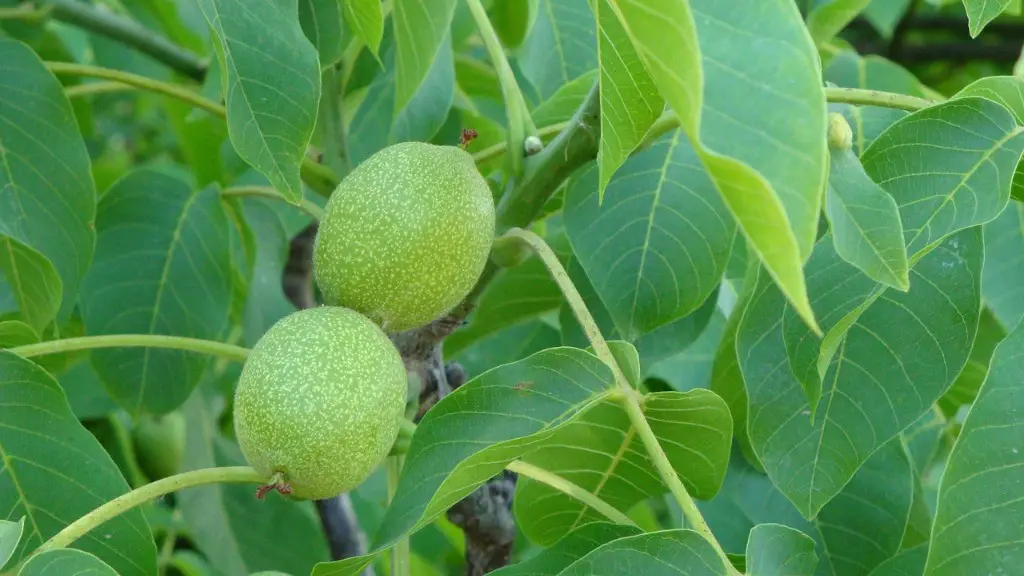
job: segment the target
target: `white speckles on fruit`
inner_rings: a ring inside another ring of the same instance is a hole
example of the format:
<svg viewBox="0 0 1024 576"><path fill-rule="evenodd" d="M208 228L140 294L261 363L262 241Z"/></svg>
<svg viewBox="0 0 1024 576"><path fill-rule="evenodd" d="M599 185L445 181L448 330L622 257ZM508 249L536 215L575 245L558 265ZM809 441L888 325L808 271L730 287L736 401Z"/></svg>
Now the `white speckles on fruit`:
<svg viewBox="0 0 1024 576"><path fill-rule="evenodd" d="M272 326L254 347L243 368L235 394L234 425L240 447L251 467L268 477L281 471L297 499L319 499L331 497L361 484L387 454L398 434L407 394L406 372L401 358L388 337L372 321L354 311L337 307L321 307L293 313Z"/></svg>
<svg viewBox="0 0 1024 576"><path fill-rule="evenodd" d="M468 294L486 264L494 232L494 206L490 189L476 168L470 154L456 147L410 142L392 145L371 156L350 173L330 197L314 245L314 273L326 303L354 309L370 317L391 333L424 325L448 312Z"/></svg>

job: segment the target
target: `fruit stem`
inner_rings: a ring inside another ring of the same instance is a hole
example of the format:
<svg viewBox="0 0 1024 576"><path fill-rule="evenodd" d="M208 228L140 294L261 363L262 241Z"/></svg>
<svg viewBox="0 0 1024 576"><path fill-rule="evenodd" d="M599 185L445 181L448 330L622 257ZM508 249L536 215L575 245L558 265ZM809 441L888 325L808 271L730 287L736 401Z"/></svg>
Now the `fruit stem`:
<svg viewBox="0 0 1024 576"><path fill-rule="evenodd" d="M247 466L200 469L186 472L165 478L131 491L103 504L66 527L40 546L33 554L37 554L49 550L67 547L98 526L145 503L170 493L187 488L209 484L222 483L265 483L268 479Z"/></svg>
<svg viewBox="0 0 1024 576"><path fill-rule="evenodd" d="M677 474L646 419L636 392L623 373L582 297L554 252L541 237L530 231L512 227L505 235L518 238L527 243L548 268L549 272L561 290L597 355L611 370L615 380L622 393L619 398L633 426L642 440L649 457L681 509L687 525L702 535L713 546L731 575L736 573L720 544L714 536L695 503Z"/></svg>
<svg viewBox="0 0 1024 576"><path fill-rule="evenodd" d="M237 186L224 189L221 193L221 197L232 197L248 196L265 198L282 201L294 206L282 194L272 187L266 186ZM297 207L316 220L321 221L325 214L324 210L314 203L307 199L303 198Z"/></svg>
<svg viewBox="0 0 1024 576"><path fill-rule="evenodd" d="M61 339L20 346L7 350L24 358L91 349L122 347L149 347L175 349L209 354L226 358L240 362L244 362L250 351L246 348L215 341L173 336L138 334L124 334L120 335L103 335Z"/></svg>
<svg viewBox="0 0 1024 576"><path fill-rule="evenodd" d="M507 146L510 174L517 178L522 173L525 151L525 141L528 136L536 136L537 132L525 100L496 33L480 0L466 0L467 5L475 21L497 75L505 104L508 130L507 135Z"/></svg>
<svg viewBox="0 0 1024 576"><path fill-rule="evenodd" d="M408 537L403 537L397 541L391 550L391 576L410 576L410 546ZM404 455L388 456L387 463L388 504L391 505L397 490L405 457Z"/></svg>

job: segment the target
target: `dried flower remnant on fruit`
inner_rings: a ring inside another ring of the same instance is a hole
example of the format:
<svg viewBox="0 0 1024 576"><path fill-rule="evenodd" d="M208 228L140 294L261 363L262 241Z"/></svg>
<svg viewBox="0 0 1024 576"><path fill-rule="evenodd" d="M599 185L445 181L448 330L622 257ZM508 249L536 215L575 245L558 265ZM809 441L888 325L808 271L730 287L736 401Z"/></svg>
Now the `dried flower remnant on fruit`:
<svg viewBox="0 0 1024 576"><path fill-rule="evenodd" d="M463 129L460 136L459 143L459 147L464 150L467 149L468 145L474 140L478 137L478 132L474 129Z"/></svg>

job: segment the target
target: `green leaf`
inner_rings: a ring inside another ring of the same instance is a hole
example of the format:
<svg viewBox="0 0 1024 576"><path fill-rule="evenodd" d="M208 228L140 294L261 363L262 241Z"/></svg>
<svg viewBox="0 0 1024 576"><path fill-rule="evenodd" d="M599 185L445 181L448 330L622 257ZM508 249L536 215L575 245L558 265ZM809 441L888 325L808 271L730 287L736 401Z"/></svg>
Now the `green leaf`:
<svg viewBox="0 0 1024 576"><path fill-rule="evenodd" d="M1019 126L1024 123L1024 78L1013 76L992 76L977 80L961 90L954 97L976 96L986 98L1003 105L1013 114ZM1019 201L1024 201L1024 166L1018 165L1010 195Z"/></svg>
<svg viewBox="0 0 1024 576"><path fill-rule="evenodd" d="M975 97L964 97L918 111L897 122L880 135L862 155L861 160L868 175L892 195L900 209L908 255L914 256L953 232L992 220L1002 212L1008 200L1012 174L1024 150L1024 137L1014 117L1006 108L989 100ZM936 147L936 142L952 143L948 146Z"/></svg>
<svg viewBox="0 0 1024 576"><path fill-rule="evenodd" d="M909 268L898 207L893 197L870 179L859 161L852 151L833 149L830 153L830 164L829 183L826 194L826 208L837 253L872 279L902 291L909 290Z"/></svg>
<svg viewBox="0 0 1024 576"><path fill-rule="evenodd" d="M988 306L982 311L977 334L967 364L954 383L938 402L938 406L947 417L954 418L961 406L968 405L974 401L988 373L992 356L996 347L1005 337L1007 332L992 311L992 301L988 299L987 292L990 288L988 271L990 266L996 265L998 261L990 250L989 238L986 232L986 253L985 266L982 281L982 290L983 298ZM924 470L924 466L918 466L918 470Z"/></svg>
<svg viewBox="0 0 1024 576"><path fill-rule="evenodd" d="M497 367L473 379L445 397L427 412L413 437L395 496L375 537L373 549L367 555L316 566L314 576L355 575L402 537L424 526L503 469L508 462L525 455L552 437L591 407L600 403L614 386L610 369L593 355L574 348L551 348L517 362Z"/></svg>
<svg viewBox="0 0 1024 576"><path fill-rule="evenodd" d="M660 532L646 533L618 539L597 548L559 573L558 576L625 575L641 574L653 576L726 576L726 568L708 541L696 532L689 530L668 530Z"/></svg>
<svg viewBox="0 0 1024 576"><path fill-rule="evenodd" d="M783 329L784 299L762 275L746 310L737 336L737 350L749 397L748 430L757 455L772 479L805 516L813 517L841 488L873 451L922 416L952 383L965 364L976 331L980 305L980 275L983 247L979 227L956 233L922 258L912 271L910 292L886 291L863 307L835 347L823 379L820 409L815 411L790 365ZM807 277L820 274L812 257ZM845 292L834 284L829 287L838 296Z"/></svg>
<svg viewBox="0 0 1024 576"><path fill-rule="evenodd" d="M922 576L928 552L928 544L925 543L902 551L874 569L869 576Z"/></svg>
<svg viewBox="0 0 1024 576"><path fill-rule="evenodd" d="M942 477L939 491L930 549L924 574L930 576L976 573L1010 573L1017 570L1024 560L1024 526L1020 521L1024 508L1024 487L1019 482L1020 470L1024 464L1024 422L1020 417L1024 404L1024 365L1020 362L1024 351L1024 325L1018 325L996 349L989 374L961 430Z"/></svg>
<svg viewBox="0 0 1024 576"><path fill-rule="evenodd" d="M66 370L58 375L57 379L60 385L64 389L73 412L81 420L102 418L118 408L104 387L90 361L88 355L80 360L74 363Z"/></svg>
<svg viewBox="0 0 1024 576"><path fill-rule="evenodd" d="M494 367L519 360L548 348L556 347L562 344L560 331L540 318L510 327L475 341L470 346L460 349L459 355L453 356L446 354L445 357L459 362L469 375L479 374Z"/></svg>
<svg viewBox="0 0 1024 576"><path fill-rule="evenodd" d="M806 23L811 36L815 43L820 44L830 41L866 7L870 0L826 0L816 4L807 17Z"/></svg>
<svg viewBox="0 0 1024 576"><path fill-rule="evenodd" d="M522 44L536 18L540 0L506 0L499 2L493 2L488 11L488 15L503 46L509 49L516 49Z"/></svg>
<svg viewBox="0 0 1024 576"><path fill-rule="evenodd" d="M97 227L99 235L95 261L82 287L81 313L90 334L161 334L221 340L226 332L232 287L227 220L215 186L194 192L184 181L152 169L137 169L118 181L101 199ZM146 348L94 350L91 362L113 397L130 412L147 411L164 414L181 405L190 394L210 359L206 356L174 350Z"/></svg>
<svg viewBox="0 0 1024 576"><path fill-rule="evenodd" d="M871 2L864 11L864 16L879 32L885 39L891 39L896 26L899 21L907 10L913 0L871 0Z"/></svg>
<svg viewBox="0 0 1024 576"><path fill-rule="evenodd" d="M565 85L598 68L596 23L588 0L539 0L538 14L533 26L519 51L518 61L524 75L537 90L542 101L547 101Z"/></svg>
<svg viewBox="0 0 1024 576"><path fill-rule="evenodd" d="M63 392L55 380L38 366L7 351L0 351L0 387L3 391L4 402L0 408L0 452L3 456L0 478L0 509L5 510L5 520L25 518L27 531L10 561L16 562L74 521L103 504L127 492L128 486L110 457L91 434L84 429L71 411ZM156 551L149 528L140 510L132 510L118 516L74 542L75 547L98 556L113 567L122 576L148 576L156 572Z"/></svg>
<svg viewBox="0 0 1024 576"><path fill-rule="evenodd" d="M0 321L0 348L11 348L24 345L36 343L40 341L40 336L32 327L20 321L14 320L8 320L6 321Z"/></svg>
<svg viewBox="0 0 1024 576"><path fill-rule="evenodd" d="M759 524L751 530L745 556L747 571L750 576L813 576L818 560L814 551L815 543L812 538L793 528L777 524Z"/></svg>
<svg viewBox="0 0 1024 576"><path fill-rule="evenodd" d="M16 521L0 520L0 569L2 569L14 554L23 535L25 521L25 517L23 516Z"/></svg>
<svg viewBox="0 0 1024 576"><path fill-rule="evenodd" d="M359 37L374 56L379 59L379 48L383 35L384 19L380 0L344 0L345 20L351 30Z"/></svg>
<svg viewBox="0 0 1024 576"><path fill-rule="evenodd" d="M542 127L569 121L591 90L597 80L598 70L591 70L564 85L549 98L537 105L532 112L532 117L536 125Z"/></svg>
<svg viewBox="0 0 1024 576"><path fill-rule="evenodd" d="M620 335L630 341L688 315L702 305L715 288L725 269L735 234L735 224L693 149L680 131L674 131L649 148L629 158L606 189L606 202L600 205L598 173L592 166L575 177L567 189L564 210L565 226L575 254L614 321Z"/></svg>
<svg viewBox="0 0 1024 576"><path fill-rule="evenodd" d="M1014 201L994 220L985 226L986 259L983 276L983 293L986 303L1005 330L1013 329L1024 317L1024 255L1024 205Z"/></svg>
<svg viewBox="0 0 1024 576"><path fill-rule="evenodd" d="M391 113L396 116L409 104L424 82L438 57L450 58L444 56L441 50L443 44L450 46L449 30L457 0L394 0L392 18L394 27L396 54L394 70L395 78L395 95Z"/></svg>
<svg viewBox="0 0 1024 576"><path fill-rule="evenodd" d="M192 535L192 540L214 568L221 574L245 574L261 570L280 570L295 574L308 574L317 562L327 560L329 556L318 520L310 502L293 502L270 493L263 501L255 499L255 486L221 484L198 487L177 494L179 507ZM186 444L182 466L183 471L218 466L237 466L246 463L236 444L220 436L216 416L212 411L204 394L196 393L190 397L184 408L187 425Z"/></svg>
<svg viewBox="0 0 1024 576"><path fill-rule="evenodd" d="M550 547L531 558L491 572L492 576L534 576L546 574L557 574L596 548L621 538L637 535L641 530L632 526L602 522L590 522L575 529Z"/></svg>
<svg viewBox="0 0 1024 576"><path fill-rule="evenodd" d="M90 576L120 576L117 572L107 564L92 554L73 549L57 549L47 551L31 558L18 572L18 576L62 576L70 574L86 574Z"/></svg>
<svg viewBox="0 0 1024 576"><path fill-rule="evenodd" d="M826 107L816 51L793 1L784 0L725 3L714 0L632 0L618 5L632 36L662 93L675 112L712 178L760 259L808 324L816 329L801 267L813 248L827 169L825 141ZM802 118L796 127L788 119Z"/></svg>
<svg viewBox="0 0 1024 576"><path fill-rule="evenodd" d="M547 440L534 451L521 459L563 477L595 495L621 511L627 512L640 502L667 490L622 406L616 401L607 401L592 408ZM667 457L693 497L709 500L720 488L727 468L732 426L727 405L710 390L697 389L686 392L662 392L647 394L644 401L644 412ZM518 527L533 541L543 546L550 545L584 523L604 519L601 514L547 485L520 478L514 502Z"/></svg>
<svg viewBox="0 0 1024 576"><path fill-rule="evenodd" d="M710 388L714 360L725 329L726 321L715 301L709 315L708 322L694 343L681 352L677 352L647 367L644 375L663 380L672 388L682 392L697 388Z"/></svg>
<svg viewBox="0 0 1024 576"><path fill-rule="evenodd" d="M8 235L0 234L0 271L6 279L18 304L21 319L38 333L45 328L55 319L61 306L62 290L61 278L51 262L39 252Z"/></svg>
<svg viewBox="0 0 1024 576"><path fill-rule="evenodd" d="M615 172L644 139L648 130L664 109L665 102L612 7L611 0L596 0L594 4L598 34L598 51L600 90L600 115L601 127L598 160L598 179L597 186L598 204L603 199L606 187Z"/></svg>
<svg viewBox="0 0 1024 576"><path fill-rule="evenodd" d="M298 0L298 15L300 25L307 39L316 48L321 68L332 66L341 60L346 45L341 3L350 4L353 0Z"/></svg>
<svg viewBox="0 0 1024 576"><path fill-rule="evenodd" d="M968 16L970 36L975 39L986 25L997 17L1010 5L1011 0L962 0Z"/></svg>
<svg viewBox="0 0 1024 576"><path fill-rule="evenodd" d="M891 61L876 55L862 56L854 52L844 51L833 57L823 74L825 80L841 87L884 91L921 97L928 97L921 83L910 71ZM895 110L892 113L902 117L906 112ZM878 107L864 107L873 110L891 110Z"/></svg>
<svg viewBox="0 0 1024 576"><path fill-rule="evenodd" d="M222 71L229 136L240 157L267 177L275 188L294 204L303 197L299 168L314 128L321 87L321 79L316 50L305 37L299 22L296 0L199 0L200 8L217 37L215 47ZM254 31L263 30L258 42L253 41Z"/></svg>
<svg viewBox="0 0 1024 576"><path fill-rule="evenodd" d="M3 64L0 76L0 148L3 160L0 164L0 232L37 252L50 262L60 279L61 296L56 300L60 307L58 322L62 323L69 318L77 297L80 284L92 260L95 238L93 227L96 211L96 194L90 168L89 156L77 126L73 111L59 83L32 50L17 41L0 38L0 60ZM48 315L37 308L29 317L35 322ZM52 305L52 298L47 297L46 310ZM0 285L0 300L7 289Z"/></svg>

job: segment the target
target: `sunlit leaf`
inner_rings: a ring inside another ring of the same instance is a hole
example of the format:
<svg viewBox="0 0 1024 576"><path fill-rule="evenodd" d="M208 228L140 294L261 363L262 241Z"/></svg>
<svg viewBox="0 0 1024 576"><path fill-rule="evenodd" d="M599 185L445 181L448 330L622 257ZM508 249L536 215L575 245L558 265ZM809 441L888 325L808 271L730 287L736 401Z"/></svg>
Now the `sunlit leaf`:
<svg viewBox="0 0 1024 576"><path fill-rule="evenodd" d="M849 150L831 149L830 154L830 170L826 198L826 208L837 253L874 280L903 291L909 288L909 269L898 207L892 196L876 184L868 177L856 156Z"/></svg>
<svg viewBox="0 0 1024 576"><path fill-rule="evenodd" d="M966 10L969 22L969 30L972 38L976 38L985 26L1001 14L1010 4L1012 0L962 0Z"/></svg>
<svg viewBox="0 0 1024 576"><path fill-rule="evenodd" d="M989 374L961 430L942 477L927 563L924 574L930 576L962 574L966 572L995 574L1015 571L1024 561L1024 525L1020 522L1024 511L1024 488L1019 481L1021 469L1024 465L1024 421L1020 418L1024 407L1024 365L1020 362L1024 354L1024 327L1018 325L996 349Z"/></svg>
<svg viewBox="0 0 1024 576"><path fill-rule="evenodd" d="M343 0L346 22L349 27L363 42L375 57L379 57L379 47L383 36L384 20L380 0Z"/></svg>
<svg viewBox="0 0 1024 576"><path fill-rule="evenodd" d="M194 192L186 182L153 169L137 169L118 181L101 199L97 221L98 239L95 261L83 285L81 301L82 316L90 334L164 334L215 340L221 339L227 327L232 286L228 234L229 225L215 186ZM113 397L129 411L169 412L185 401L209 362L208 356L166 349L146 348L94 350L91 361Z"/></svg>
<svg viewBox="0 0 1024 576"><path fill-rule="evenodd" d="M533 26L519 51L518 60L524 74L538 91L542 101L549 99L565 85L597 68L597 40L595 19L587 0L539 0L538 14Z"/></svg>
<svg viewBox="0 0 1024 576"><path fill-rule="evenodd" d="M783 332L784 299L762 275L742 321L737 338L737 350L749 398L748 427L753 446L772 479L805 516L812 517L835 496L872 452L919 418L953 382L967 360L975 334L980 307L981 235L977 227L955 234L922 258L911 272L911 290L907 293L890 290L881 293L855 317L824 366L820 401L815 411L791 365ZM832 292L843 293L832 284ZM820 245L830 242L827 236Z"/></svg>
<svg viewBox="0 0 1024 576"><path fill-rule="evenodd" d="M117 572L107 564L94 555L76 549L57 549L47 551L31 558L18 572L18 576L62 576L70 574L86 574L90 576L119 576Z"/></svg>
<svg viewBox="0 0 1024 576"><path fill-rule="evenodd" d="M750 576L810 576L814 574L818 559L814 551L815 544L812 538L793 528L777 524L759 524L751 530L745 556L747 572Z"/></svg>
<svg viewBox="0 0 1024 576"><path fill-rule="evenodd" d="M1016 76L992 76L979 79L964 88L953 97L957 98L971 96L983 97L1003 105L1013 114L1019 125L1024 123L1024 78ZM1019 201L1024 201L1024 166L1018 165L1010 195Z"/></svg>
<svg viewBox="0 0 1024 576"><path fill-rule="evenodd" d="M62 283L57 271L48 259L39 252L8 235L0 234L0 270L17 302L21 320L37 332L41 332L56 316L61 306L62 290Z"/></svg>
<svg viewBox="0 0 1024 576"><path fill-rule="evenodd" d="M450 46L449 28L456 4L456 0L394 0L392 20L394 27L396 54L394 69L395 79L395 95L390 112L396 116L409 104L424 82L439 56L442 45L446 43Z"/></svg>
<svg viewBox="0 0 1024 576"><path fill-rule="evenodd" d="M216 35L215 49L222 69L229 137L240 157L267 177L275 188L296 204L302 197L299 167L313 131L321 87L317 51L306 38L300 25L296 0L199 0L199 6ZM257 42L253 41L256 30L262 31Z"/></svg>
<svg viewBox="0 0 1024 576"><path fill-rule="evenodd" d="M599 204L599 170L592 166L575 177L567 190L564 209L566 230L576 255L613 319L620 335L630 341L692 313L709 297L724 272L735 234L735 224L693 149L678 129L628 160L609 184L604 202Z"/></svg>
<svg viewBox="0 0 1024 576"><path fill-rule="evenodd" d="M52 292L54 286L48 283L44 294L32 295L33 311L27 315L33 325L50 315L49 309L55 304L60 305L59 321L63 323L70 315L77 297L80 284L91 262L95 241L96 194L90 169L89 156L77 126L73 111L59 83L32 50L15 40L0 38L0 148L3 160L0 164L0 233L41 254L51 266L47 277L55 270L60 280L60 296L53 303ZM12 288L0 281L0 302Z"/></svg>
<svg viewBox="0 0 1024 576"><path fill-rule="evenodd" d="M558 574L573 563L598 547L624 537L637 535L641 530L632 526L602 522L590 522L575 529L557 542L534 557L500 569L490 573L494 576L536 576L544 574Z"/></svg>
<svg viewBox="0 0 1024 576"><path fill-rule="evenodd" d="M0 469L0 509L6 511L3 519L13 521L25 518L25 532L10 561L16 562L74 521L110 500L127 492L128 487L113 461L93 436L85 430L71 411L63 392L55 380L36 365L9 352L0 351L0 387L4 401L0 408L0 454L4 455ZM85 535L74 543L74 547L96 555L116 569L121 576L149 576L156 572L156 551L150 531L140 511L134 510L120 515Z"/></svg>
<svg viewBox="0 0 1024 576"><path fill-rule="evenodd" d="M666 492L667 488L649 459L644 445L621 405L616 402L607 401L591 408L579 418L564 427L523 460L564 477L625 513L642 500ZM643 406L645 415L670 461L691 494L696 498L709 499L718 491L727 469L732 425L727 406L718 396L707 390L696 389L685 393L661 392L646 395ZM532 540L541 545L550 545L582 524L603 519L603 515L546 485L520 478L514 503L519 527Z"/></svg>

